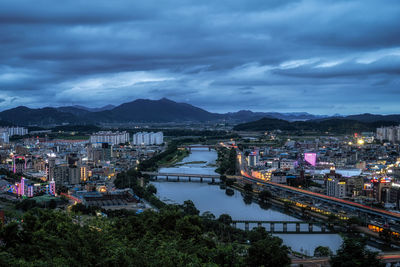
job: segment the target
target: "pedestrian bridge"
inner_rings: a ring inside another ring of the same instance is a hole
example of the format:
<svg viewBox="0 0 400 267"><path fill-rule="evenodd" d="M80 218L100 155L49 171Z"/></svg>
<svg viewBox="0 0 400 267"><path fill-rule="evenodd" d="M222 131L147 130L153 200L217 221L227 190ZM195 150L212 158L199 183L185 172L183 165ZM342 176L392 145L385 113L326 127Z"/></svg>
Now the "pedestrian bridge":
<svg viewBox="0 0 400 267"><path fill-rule="evenodd" d="M232 227L238 227L238 225L244 225L244 229L247 231L249 230L252 223L253 228L258 227L264 227L269 233L288 234L333 234L337 232L330 228L328 229L326 223L315 222L295 221L274 221L252 220L232 220Z"/></svg>

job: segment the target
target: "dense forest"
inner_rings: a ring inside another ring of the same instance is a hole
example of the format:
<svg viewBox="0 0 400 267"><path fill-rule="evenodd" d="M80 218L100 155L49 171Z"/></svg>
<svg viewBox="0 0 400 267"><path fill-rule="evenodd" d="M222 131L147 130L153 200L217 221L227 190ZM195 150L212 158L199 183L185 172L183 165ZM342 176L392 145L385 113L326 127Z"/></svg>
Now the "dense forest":
<svg viewBox="0 0 400 267"><path fill-rule="evenodd" d="M199 217L199 212L189 200L180 206L169 206L159 212L146 211L138 215L125 211L116 211L108 213L108 218L91 217L77 213L68 213L43 209L34 209L26 213L20 222L12 222L3 227L0 232L1 243L0 266L199 266L203 265L212 266L271 266L288 266L290 262L288 255L289 249L282 245L282 240L270 235L262 228L247 232L233 228L229 225L231 218L227 215L221 215L217 220L211 213L205 213Z"/></svg>
<svg viewBox="0 0 400 267"><path fill-rule="evenodd" d="M278 130L292 132L296 131L300 132L304 131L311 132L328 132L338 134L352 134L355 132L372 131L374 132L378 127L385 126L399 125L395 122L386 121L364 122L354 120L342 119L332 119L318 120L300 121L290 122L280 119L265 118L251 122L236 125L233 130L242 131L265 131Z"/></svg>

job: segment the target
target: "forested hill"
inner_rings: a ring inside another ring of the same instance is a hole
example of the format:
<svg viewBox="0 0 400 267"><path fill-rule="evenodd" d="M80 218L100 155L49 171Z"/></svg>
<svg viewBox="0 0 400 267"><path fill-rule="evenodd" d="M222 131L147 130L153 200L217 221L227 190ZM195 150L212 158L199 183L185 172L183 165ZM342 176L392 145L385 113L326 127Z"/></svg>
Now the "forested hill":
<svg viewBox="0 0 400 267"><path fill-rule="evenodd" d="M313 131L320 132L343 133L350 134L356 132L371 131L375 132L376 128L383 126L387 126L398 125L398 122L388 121L360 122L360 121L344 119L329 119L321 120L299 121L291 122L279 119L267 118L263 118L256 121L235 125L234 130L241 131L269 131L273 130L292 131Z"/></svg>

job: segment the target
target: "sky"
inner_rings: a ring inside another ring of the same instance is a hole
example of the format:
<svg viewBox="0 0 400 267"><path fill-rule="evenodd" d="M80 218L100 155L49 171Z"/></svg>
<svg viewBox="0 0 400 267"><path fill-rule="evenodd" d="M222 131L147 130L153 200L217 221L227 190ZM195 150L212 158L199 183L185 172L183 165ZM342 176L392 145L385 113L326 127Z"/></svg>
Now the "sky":
<svg viewBox="0 0 400 267"><path fill-rule="evenodd" d="M185 102L215 112L223 112L243 110L287 112L308 112L316 114L351 114L366 113L387 114L400 113L400 0L375 1L323 0L286 1L282 0L167 0L163 1L101 0L85 1L65 0L61 1L47 0L1 0L0 8L0 110L22 105L34 108L48 106L82 105L96 107L112 104L116 105L140 98L151 99L168 98L178 102Z"/></svg>

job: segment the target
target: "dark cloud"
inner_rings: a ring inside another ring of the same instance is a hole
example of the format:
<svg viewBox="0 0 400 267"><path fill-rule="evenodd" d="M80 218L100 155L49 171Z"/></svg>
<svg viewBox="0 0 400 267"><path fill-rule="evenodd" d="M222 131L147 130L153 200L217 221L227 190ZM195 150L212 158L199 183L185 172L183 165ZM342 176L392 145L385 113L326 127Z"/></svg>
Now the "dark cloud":
<svg viewBox="0 0 400 267"><path fill-rule="evenodd" d="M58 2L49 0L27 1L3 0L0 4L0 100L1 109L22 105L37 107L49 105L80 104L91 106L118 104L137 98L157 98L168 97L181 102L187 102L215 111L231 111L241 109L250 109L268 111L306 111L318 113L346 113L375 111L381 113L398 113L396 100L399 94L400 64L400 3L395 0L382 2L377 0L337 1L329 0L275 1L251 0L196 1L181 0L159 1L151 0L138 2L125 0L67 1Z"/></svg>

